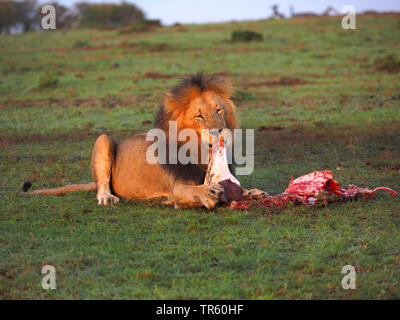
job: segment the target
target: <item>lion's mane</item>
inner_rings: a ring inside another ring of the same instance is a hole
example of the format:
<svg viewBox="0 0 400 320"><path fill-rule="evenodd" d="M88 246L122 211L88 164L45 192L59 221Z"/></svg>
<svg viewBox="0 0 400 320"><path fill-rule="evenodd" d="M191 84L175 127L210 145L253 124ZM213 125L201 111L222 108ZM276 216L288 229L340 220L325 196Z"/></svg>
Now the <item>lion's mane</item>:
<svg viewBox="0 0 400 320"><path fill-rule="evenodd" d="M231 100L233 89L230 83L226 78L216 75L210 75L200 72L195 75L185 78L175 87L165 94L164 101L157 114L154 123L154 127L164 130L168 142L168 129L169 121L177 121L178 125L178 132L182 129L187 128L185 118L185 114L184 110L188 107L191 101L208 91L213 92L222 98L226 104L225 115L226 127L232 131L240 125L235 110L235 106ZM185 180L197 177L197 183L204 181L206 166L200 164L189 164L185 165L179 164L169 164L163 165L163 168L178 178Z"/></svg>

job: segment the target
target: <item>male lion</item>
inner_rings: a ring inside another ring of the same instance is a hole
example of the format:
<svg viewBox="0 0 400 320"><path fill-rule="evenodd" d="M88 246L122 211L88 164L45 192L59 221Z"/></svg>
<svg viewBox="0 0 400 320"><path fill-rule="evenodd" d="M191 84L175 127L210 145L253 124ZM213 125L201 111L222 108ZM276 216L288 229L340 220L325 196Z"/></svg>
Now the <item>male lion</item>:
<svg viewBox="0 0 400 320"><path fill-rule="evenodd" d="M91 160L91 171L94 182L88 184L70 185L58 188L38 190L31 194L63 194L73 191L82 190L97 191L98 203L106 205L119 203L119 197L140 199L144 200L165 197L169 198L165 203L174 204L175 208L201 207L214 208L219 201L224 190L222 186L218 184L205 185L204 181L207 168L207 164L201 164L200 160L195 164L160 164L150 164L146 157L146 149L155 142L146 141L146 133L135 135L118 144L105 134L99 136L93 148ZM211 134L218 137L227 128L231 130L238 127L238 121L233 103L230 99L232 92L232 88L228 81L219 77L202 73L187 78L165 95L164 102L157 114L155 121L155 127L164 131L168 139L168 129L169 121L176 121L178 133L185 128L194 129L198 137L198 149L203 142L209 149L211 135L201 135L201 129L208 129ZM245 190L243 195L248 198L256 198L267 194L259 189Z"/></svg>

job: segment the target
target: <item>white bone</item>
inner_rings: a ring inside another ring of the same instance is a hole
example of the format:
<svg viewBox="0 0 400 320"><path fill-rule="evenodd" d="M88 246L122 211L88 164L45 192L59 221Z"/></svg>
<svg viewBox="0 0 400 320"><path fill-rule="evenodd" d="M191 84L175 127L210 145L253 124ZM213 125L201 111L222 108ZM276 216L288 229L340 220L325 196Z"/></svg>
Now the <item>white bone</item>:
<svg viewBox="0 0 400 320"><path fill-rule="evenodd" d="M210 161L208 166L207 173L205 179L205 184L217 183L221 181L228 180L240 186L240 182L233 176L229 170L229 166L228 164L226 151L223 140L218 143L214 144Z"/></svg>

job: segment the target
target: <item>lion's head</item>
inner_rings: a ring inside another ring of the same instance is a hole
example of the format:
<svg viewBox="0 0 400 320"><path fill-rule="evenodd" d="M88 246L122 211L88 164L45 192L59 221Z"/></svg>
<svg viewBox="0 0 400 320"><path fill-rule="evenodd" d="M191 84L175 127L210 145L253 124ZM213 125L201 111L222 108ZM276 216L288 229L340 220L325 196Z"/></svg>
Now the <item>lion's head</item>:
<svg viewBox="0 0 400 320"><path fill-rule="evenodd" d="M224 129L230 129L232 132L239 124L235 111L235 107L233 103L230 99L232 94L232 87L226 79L215 75L208 75L201 72L187 78L183 79L181 83L166 94L164 99L164 103L157 114L155 122L155 126L163 130L168 137L168 129L169 121L176 121L178 134L182 129L194 129L200 141L208 148L211 142L215 140L218 136L224 134Z"/></svg>

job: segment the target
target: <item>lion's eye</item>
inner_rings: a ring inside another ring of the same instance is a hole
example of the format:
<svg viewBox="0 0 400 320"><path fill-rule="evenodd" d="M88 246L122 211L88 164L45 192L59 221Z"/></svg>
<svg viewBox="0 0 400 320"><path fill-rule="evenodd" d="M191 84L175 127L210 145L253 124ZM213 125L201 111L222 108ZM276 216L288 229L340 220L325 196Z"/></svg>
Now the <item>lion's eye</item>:
<svg viewBox="0 0 400 320"><path fill-rule="evenodd" d="M217 108L217 113L219 113L219 114L223 112L223 109L221 108Z"/></svg>
<svg viewBox="0 0 400 320"><path fill-rule="evenodd" d="M201 119L202 121L203 118L201 114L199 114L195 116L195 119Z"/></svg>

